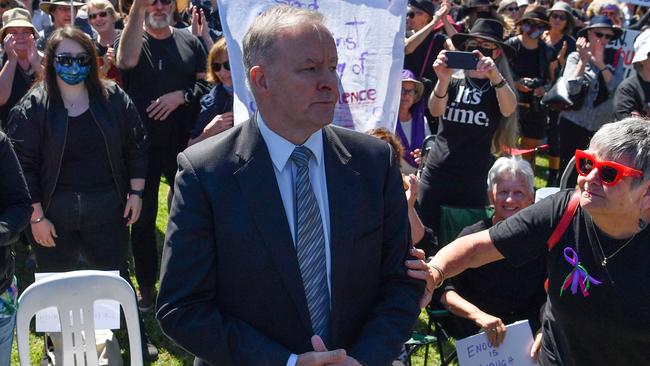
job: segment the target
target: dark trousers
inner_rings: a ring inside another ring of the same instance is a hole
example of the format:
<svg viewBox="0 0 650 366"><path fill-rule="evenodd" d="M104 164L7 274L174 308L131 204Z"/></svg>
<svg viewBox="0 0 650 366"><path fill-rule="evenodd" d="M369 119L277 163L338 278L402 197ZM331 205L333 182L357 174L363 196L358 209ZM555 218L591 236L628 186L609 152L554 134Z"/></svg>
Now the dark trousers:
<svg viewBox="0 0 650 366"><path fill-rule="evenodd" d="M575 154L575 149L586 149L592 136L596 133L575 124L566 118L560 118L559 127L560 136L561 162L560 172L564 170L568 163ZM575 186L577 179L577 172L574 171L570 176L566 187L571 188Z"/></svg>
<svg viewBox="0 0 650 366"><path fill-rule="evenodd" d="M156 221L158 206L158 195L161 175L165 177L173 190L175 174L177 169L176 158L176 152L156 150L151 149L149 153L148 159L148 166L141 214L137 222L132 226L131 233L132 250L134 259L136 278L139 286L153 287L158 279L157 266L159 259L156 238Z"/></svg>
<svg viewBox="0 0 650 366"><path fill-rule="evenodd" d="M133 287L128 270L128 228L126 224L126 220L123 216L124 206L116 190L100 192L55 192L46 213L47 219L51 221L56 230L55 247L43 247L35 242L30 231L28 237L37 260L39 272L65 272L79 269L79 259L81 253L86 261L89 269L98 270L119 270L121 276ZM145 331L144 325L140 317L141 336L144 342Z"/></svg>
<svg viewBox="0 0 650 366"><path fill-rule="evenodd" d="M468 179L449 174L439 169L430 169L428 166L423 172L420 183L420 188L417 200L417 205L418 213L424 225L432 229L437 233L440 219L440 206L445 205L467 207L481 207L485 205L487 201L487 195L486 176L481 179Z"/></svg>

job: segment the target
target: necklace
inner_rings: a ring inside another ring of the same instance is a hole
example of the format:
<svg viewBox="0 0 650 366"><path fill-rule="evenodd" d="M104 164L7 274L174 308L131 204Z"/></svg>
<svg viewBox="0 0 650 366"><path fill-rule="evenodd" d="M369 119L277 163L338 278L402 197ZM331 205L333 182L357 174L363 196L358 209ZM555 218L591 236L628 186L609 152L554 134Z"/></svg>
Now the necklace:
<svg viewBox="0 0 650 366"><path fill-rule="evenodd" d="M481 94L482 94L488 90L491 86L490 82L486 78L486 82L480 87L476 86L478 85L474 83L469 76L466 76L466 82L477 91Z"/></svg>
<svg viewBox="0 0 650 366"><path fill-rule="evenodd" d="M607 261L611 259L630 243L632 242L636 235L636 233L621 246L609 256L605 256L605 254L603 248L599 239L598 233L593 222L593 217L590 221L591 226L593 231L599 248L603 259L601 263L602 268L603 266L605 269L607 265Z"/></svg>

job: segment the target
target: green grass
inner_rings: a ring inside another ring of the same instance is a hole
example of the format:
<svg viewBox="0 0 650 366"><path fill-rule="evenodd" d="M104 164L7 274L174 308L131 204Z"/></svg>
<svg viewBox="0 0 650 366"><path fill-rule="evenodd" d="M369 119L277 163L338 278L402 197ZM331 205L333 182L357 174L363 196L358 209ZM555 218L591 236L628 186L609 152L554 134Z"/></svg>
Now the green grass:
<svg viewBox="0 0 650 366"><path fill-rule="evenodd" d="M151 365L158 366L183 366L192 364L193 357L175 345L163 335L155 319L153 312L144 314L145 327L152 341L159 348L159 358ZM158 215L156 224L157 228L157 238L160 255L167 223L167 196L169 189L168 185L163 179L159 194ZM25 270L23 264L28 254L27 250L24 246L19 244L16 249L17 276L19 280L19 289L24 289L34 281L33 271ZM43 335L32 332L30 336L30 354L32 365L39 365L43 354ZM535 179L535 188L546 186L548 159L544 156L538 156L536 160ZM116 332L121 346L125 365L129 365L126 331L123 329ZM414 330L422 333L426 331L427 319L427 314L423 310ZM413 365L424 365L424 348L420 348L412 357ZM429 365L437 365L439 360L435 347L429 347ZM14 342L11 365L18 365L18 356L16 342ZM132 279L135 284L137 280L132 275ZM133 267L130 272L133 273Z"/></svg>

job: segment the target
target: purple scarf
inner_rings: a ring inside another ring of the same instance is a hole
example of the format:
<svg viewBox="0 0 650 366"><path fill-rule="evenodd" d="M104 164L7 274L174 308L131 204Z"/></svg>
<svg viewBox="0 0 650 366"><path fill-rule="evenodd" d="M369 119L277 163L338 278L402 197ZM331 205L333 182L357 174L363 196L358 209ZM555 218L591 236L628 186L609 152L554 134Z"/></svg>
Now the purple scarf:
<svg viewBox="0 0 650 366"><path fill-rule="evenodd" d="M396 133L399 137L405 149L403 157L411 166L417 168L417 165L411 153L414 149L421 149L425 137L424 120L424 98L422 98L417 103L412 106L410 110L412 118L411 133L411 141L410 145L402 128L398 117L396 128Z"/></svg>

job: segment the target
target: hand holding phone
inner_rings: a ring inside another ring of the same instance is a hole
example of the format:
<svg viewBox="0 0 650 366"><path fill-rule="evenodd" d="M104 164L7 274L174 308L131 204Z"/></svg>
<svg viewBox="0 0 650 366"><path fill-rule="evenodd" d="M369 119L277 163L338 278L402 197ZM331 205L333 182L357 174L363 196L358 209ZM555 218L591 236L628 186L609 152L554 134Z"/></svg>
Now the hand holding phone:
<svg viewBox="0 0 650 366"><path fill-rule="evenodd" d="M445 55L447 59L446 62L447 67L452 69L456 69L475 70L477 66L479 60L479 56L473 52L457 51L446 51Z"/></svg>

